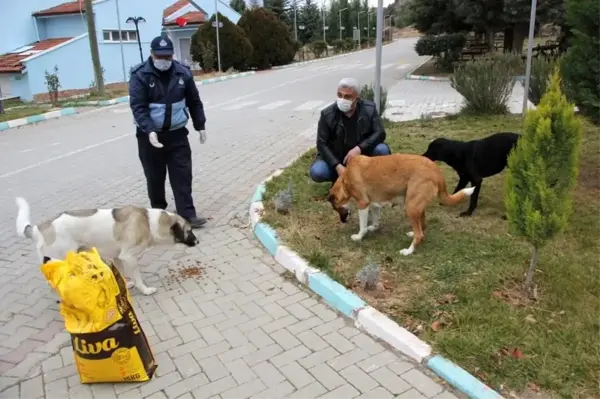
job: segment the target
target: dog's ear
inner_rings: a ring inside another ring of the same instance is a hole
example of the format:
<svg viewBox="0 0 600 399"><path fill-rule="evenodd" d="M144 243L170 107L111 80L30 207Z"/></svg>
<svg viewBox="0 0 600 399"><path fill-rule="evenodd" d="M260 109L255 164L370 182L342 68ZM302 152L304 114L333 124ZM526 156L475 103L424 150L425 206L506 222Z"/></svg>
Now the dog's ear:
<svg viewBox="0 0 600 399"><path fill-rule="evenodd" d="M185 240L185 232L181 224L177 221L175 221L171 226L170 230L172 234L176 241L180 242L184 242Z"/></svg>

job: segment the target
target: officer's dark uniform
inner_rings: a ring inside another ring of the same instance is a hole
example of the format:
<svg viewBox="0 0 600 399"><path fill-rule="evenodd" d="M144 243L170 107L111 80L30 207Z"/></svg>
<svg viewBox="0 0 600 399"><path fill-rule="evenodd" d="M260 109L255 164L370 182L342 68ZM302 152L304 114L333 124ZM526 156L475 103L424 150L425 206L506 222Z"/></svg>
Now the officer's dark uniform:
<svg viewBox="0 0 600 399"><path fill-rule="evenodd" d="M192 169L191 152L186 125L190 116L195 130L204 130L206 120L202 103L191 70L186 66L174 60L170 69L164 72L156 69L151 56L147 61L132 68L129 86L130 104L135 122L139 156L147 182L148 194L152 208L166 209L165 184L167 169L174 196L177 213L197 226L204 224L206 219L197 217L192 197ZM173 55L173 46L172 41L165 37L158 37L151 42L151 51L157 55ZM163 148L156 148L149 141L148 134L156 131L159 142L163 144Z"/></svg>

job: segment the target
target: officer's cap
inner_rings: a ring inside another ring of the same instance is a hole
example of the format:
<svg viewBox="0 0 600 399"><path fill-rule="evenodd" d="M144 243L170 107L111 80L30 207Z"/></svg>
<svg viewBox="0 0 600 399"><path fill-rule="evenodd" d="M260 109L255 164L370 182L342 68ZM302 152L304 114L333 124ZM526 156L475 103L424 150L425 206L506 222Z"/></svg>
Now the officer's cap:
<svg viewBox="0 0 600 399"><path fill-rule="evenodd" d="M158 56L173 56L174 52L173 42L167 37L160 36L153 39L151 43L151 49L152 53Z"/></svg>

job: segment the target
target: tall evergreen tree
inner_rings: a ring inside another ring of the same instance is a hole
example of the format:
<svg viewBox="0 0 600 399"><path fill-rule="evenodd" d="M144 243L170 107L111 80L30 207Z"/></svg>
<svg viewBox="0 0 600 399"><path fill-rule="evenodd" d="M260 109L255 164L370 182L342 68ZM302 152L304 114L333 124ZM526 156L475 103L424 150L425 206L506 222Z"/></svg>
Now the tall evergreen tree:
<svg viewBox="0 0 600 399"><path fill-rule="evenodd" d="M577 181L582 132L581 122L575 114L573 104L569 103L561 91L561 84L558 69L551 78L549 88L536 109L527 112L522 135L516 147L509 156L505 202L510 231L526 239L532 246L532 255L529 269L526 276L525 285L531 287L540 249L553 237L567 227L572 211L572 193Z"/></svg>
<svg viewBox="0 0 600 399"><path fill-rule="evenodd" d="M232 8L240 14L243 14L246 9L246 4L244 0L231 0L230 3L229 2L231 8Z"/></svg>
<svg viewBox="0 0 600 399"><path fill-rule="evenodd" d="M304 28L298 30L298 38L301 43L305 44L317 40L322 39L322 23L321 12L314 0L305 0L304 5L298 11L298 26L302 26Z"/></svg>

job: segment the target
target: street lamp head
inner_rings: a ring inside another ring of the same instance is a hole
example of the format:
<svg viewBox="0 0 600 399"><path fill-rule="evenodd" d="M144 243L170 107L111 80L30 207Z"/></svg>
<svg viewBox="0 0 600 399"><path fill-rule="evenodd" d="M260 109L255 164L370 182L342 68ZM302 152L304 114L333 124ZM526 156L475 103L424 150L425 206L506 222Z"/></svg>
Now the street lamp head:
<svg viewBox="0 0 600 399"><path fill-rule="evenodd" d="M132 23L136 24L140 23L144 23L147 21L142 17L129 17L128 19L127 17L126 23Z"/></svg>

